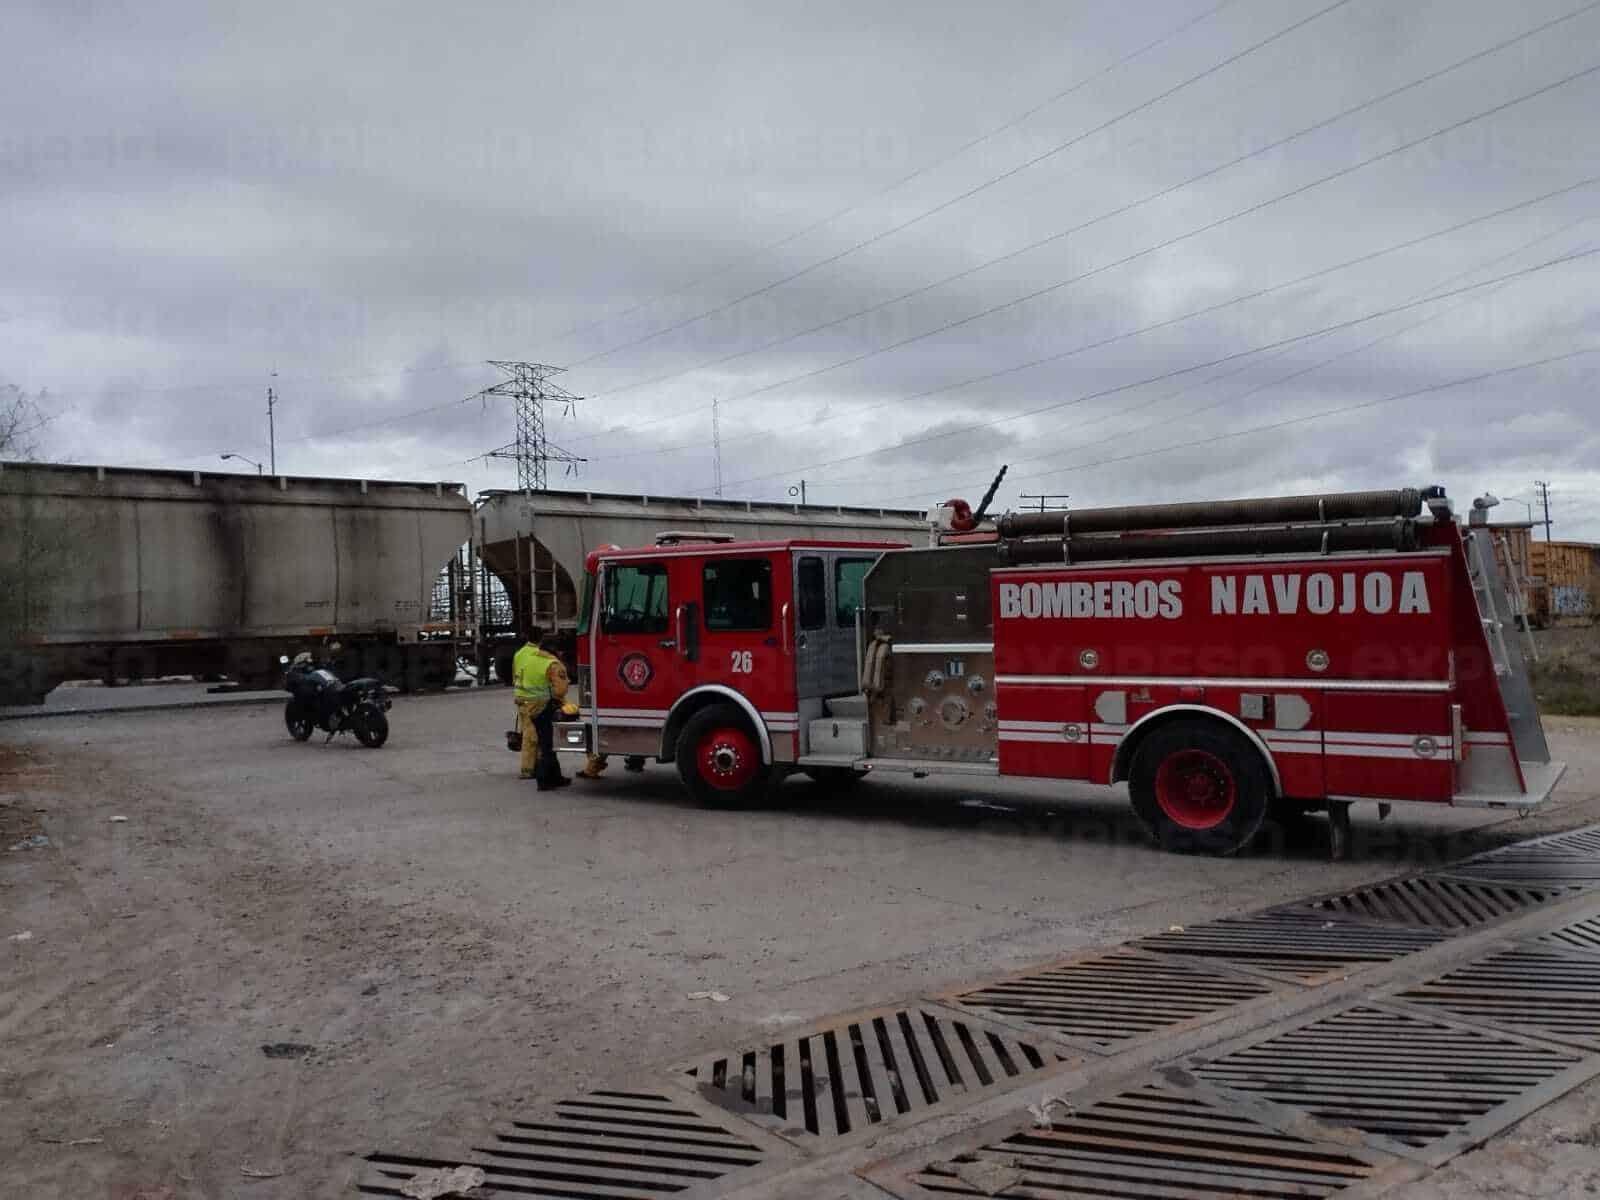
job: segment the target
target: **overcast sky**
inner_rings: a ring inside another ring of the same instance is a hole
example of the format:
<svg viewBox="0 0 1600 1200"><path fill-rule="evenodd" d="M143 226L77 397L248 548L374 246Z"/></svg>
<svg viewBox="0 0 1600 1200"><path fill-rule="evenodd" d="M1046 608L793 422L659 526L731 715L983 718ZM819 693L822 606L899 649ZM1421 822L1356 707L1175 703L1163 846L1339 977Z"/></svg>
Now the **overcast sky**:
<svg viewBox="0 0 1600 1200"><path fill-rule="evenodd" d="M475 458L514 435L507 400L464 400L499 377L486 358L553 363L580 404L548 413L551 439L590 461L554 486L710 495L713 398L719 403L725 493L779 499L804 477L811 501L913 505L980 492L999 463L1013 463L1000 504L1027 492L1071 493L1073 505L1443 482L1462 500L1487 490L1531 499L1533 479L1552 480L1557 536L1600 538L1600 254L1600 110L1600 6L1571 0L1244 0L734 3L109 3L9 4L0 155L0 382L48 395L44 458L221 470L220 452L267 456L265 388L276 383L280 471L514 484L512 464Z"/></svg>

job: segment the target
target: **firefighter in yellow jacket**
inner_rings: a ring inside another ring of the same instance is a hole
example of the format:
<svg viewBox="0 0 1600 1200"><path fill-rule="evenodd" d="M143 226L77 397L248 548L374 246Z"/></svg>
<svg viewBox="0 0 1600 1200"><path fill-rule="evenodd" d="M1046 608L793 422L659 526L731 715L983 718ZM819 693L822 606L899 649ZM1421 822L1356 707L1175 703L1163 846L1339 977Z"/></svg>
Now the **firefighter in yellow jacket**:
<svg viewBox="0 0 1600 1200"><path fill-rule="evenodd" d="M546 652L539 644L539 633L536 629L514 656L513 679L518 732L521 739L520 778L536 780L540 791L570 784L570 779L562 775L553 746L553 727L556 711L573 716L579 710L566 699L571 684L566 669L556 657Z"/></svg>

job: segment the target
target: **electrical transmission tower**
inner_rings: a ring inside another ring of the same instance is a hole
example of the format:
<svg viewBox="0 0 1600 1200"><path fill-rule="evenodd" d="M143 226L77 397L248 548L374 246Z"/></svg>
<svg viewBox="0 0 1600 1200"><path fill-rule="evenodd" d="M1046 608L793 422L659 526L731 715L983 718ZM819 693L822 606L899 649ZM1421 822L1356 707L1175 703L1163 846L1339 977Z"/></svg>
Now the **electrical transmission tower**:
<svg viewBox="0 0 1600 1200"><path fill-rule="evenodd" d="M546 435L545 404L560 403L569 416L579 398L550 380L564 371L560 368L530 362L490 360L490 364L504 371L510 377L482 391L479 396L511 396L515 402L516 437L512 443L489 452L488 456L516 460L519 490L544 490L547 486L547 469L550 462L565 464L567 474L573 474L585 459L550 443Z"/></svg>

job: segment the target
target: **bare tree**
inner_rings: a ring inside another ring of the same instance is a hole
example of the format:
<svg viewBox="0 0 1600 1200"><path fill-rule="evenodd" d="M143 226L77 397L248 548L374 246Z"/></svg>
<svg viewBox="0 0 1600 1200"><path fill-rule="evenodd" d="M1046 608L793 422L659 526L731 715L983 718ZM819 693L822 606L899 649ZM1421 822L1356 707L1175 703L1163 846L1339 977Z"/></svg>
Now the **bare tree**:
<svg viewBox="0 0 1600 1200"><path fill-rule="evenodd" d="M40 402L14 385L7 385L0 389L0 459L31 459L36 451L36 437L50 421Z"/></svg>
<svg viewBox="0 0 1600 1200"><path fill-rule="evenodd" d="M36 495L24 468L7 471L5 465L32 460L37 450L37 437L50 420L39 400L10 385L0 389L0 576L7 582L0 590L0 703L40 700L49 686L47 661L29 647L33 637L47 625L50 604L71 565L70 532L43 496Z"/></svg>

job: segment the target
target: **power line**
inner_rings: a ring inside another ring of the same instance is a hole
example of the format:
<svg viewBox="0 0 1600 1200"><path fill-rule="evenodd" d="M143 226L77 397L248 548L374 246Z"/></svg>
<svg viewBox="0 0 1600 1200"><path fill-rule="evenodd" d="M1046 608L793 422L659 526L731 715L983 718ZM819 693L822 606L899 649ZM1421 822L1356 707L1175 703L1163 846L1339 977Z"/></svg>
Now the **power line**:
<svg viewBox="0 0 1600 1200"><path fill-rule="evenodd" d="M482 360L473 359L431 364L424 366L396 367L352 373L309 373L279 376L280 383L317 382L346 382L411 374L420 374L482 365ZM257 386L251 381L223 382L210 381L202 383L153 387L142 386L101 388L95 395L159 395L198 391L250 390ZM54 390L52 395L75 396L82 397L88 393L76 387Z"/></svg>
<svg viewBox="0 0 1600 1200"><path fill-rule="evenodd" d="M1591 258L1600 253L1598 248L1566 255L1485 281L1421 300L1415 300L1322 328L1140 380L986 421L818 463L788 466L784 471L735 481L733 487L774 478L801 470L810 471L848 461L855 461L886 452L972 433L982 429L1037 415L1155 383L1346 328L1469 292L1565 263Z"/></svg>
<svg viewBox="0 0 1600 1200"><path fill-rule="evenodd" d="M1471 303L1494 296L1517 280L1489 280L1474 287L1491 286L1494 290L1482 297L1466 297L1446 311L1434 314L1269 381L1182 414L1187 421L1278 388L1291 381L1401 337L1452 314ZM1511 259L1539 244L1595 219L1591 214L1449 277L1425 289L1415 297L1416 303L1430 303L1449 298L1449 294L1436 294L1455 282ZM1242 373L1264 361L1252 352L1241 366L1117 411L1109 411L1079 426L1080 430L1117 416L1127 416L1198 388L1208 386ZM1169 417L1091 441L1053 447L1044 453L1010 461L1011 466L1047 460L1067 452L1076 452L1139 435L1174 418ZM851 479L821 481L829 488L877 481L877 477L860 477ZM949 481L949 471L937 475L904 482L932 483ZM1291 352L1298 341L1269 355L1275 359ZM1332 331L1320 331L1307 340L1318 340L1332 336Z"/></svg>
<svg viewBox="0 0 1600 1200"><path fill-rule="evenodd" d="M1079 470L1102 466L1120 464L1183 449L1196 448L1246 436L1304 424L1330 417L1368 409L1400 400L1435 394L1442 391L1599 352L1600 346L1581 349L1476 374L1404 392L1269 423L1129 454L1111 457L1037 473L1020 478L1043 478L1068 470Z"/></svg>
<svg viewBox="0 0 1600 1200"><path fill-rule="evenodd" d="M489 396L497 394L487 389L464 397L373 420L329 430L277 440L279 444L296 444L305 442L330 440L355 432L361 432L410 420L414 418L463 406L475 400L486 401ZM185 456L184 461L215 457L215 454Z"/></svg>
<svg viewBox="0 0 1600 1200"><path fill-rule="evenodd" d="M1600 175L1564 186L1478 216L1394 244L1327 267L1322 267L1295 278L1196 309L1171 317L1093 341L1030 360L949 384L944 384L909 395L883 400L833 416L821 418L808 418L778 427L769 426L759 432L727 438L728 442L750 442L770 437L775 433L790 429L811 429L827 422L860 417L878 410L912 402L995 379L1049 363L1063 362L1067 359L1150 333L1221 311L1303 285L1313 280L1373 261L1441 238L1527 208L1600 184ZM620 459L651 458L687 450L700 450L702 442L686 442L676 445L597 456L594 461L616 461Z"/></svg>
<svg viewBox="0 0 1600 1200"><path fill-rule="evenodd" d="M1131 454L1112 457L1059 469L1068 470L1123 463L1180 449L1193 448L1245 436L1304 424L1329 417L1367 409L1404 399L1410 399L1584 356L1600 352L1600 347L1587 347L1580 349L1525 362L1391 395L1239 430ZM1054 474L1058 471L1050 471L1040 475Z"/></svg>
<svg viewBox="0 0 1600 1200"><path fill-rule="evenodd" d="M1224 0L1152 41L1116 59L1099 71L1052 95L999 125L932 160L874 192L818 220L669 291L615 313L575 324L555 339L556 345L592 328L623 319L660 302L683 294L724 275L735 268L805 237L881 198L1025 122L1032 117L1186 32L1237 1Z"/></svg>
<svg viewBox="0 0 1600 1200"><path fill-rule="evenodd" d="M1308 192L1327 183L1441 137L1600 71L1597 64L1368 158L1149 247L1012 300L899 341L775 383L751 389L726 399L745 399L851 365L958 328L1057 291L1079 281L1129 263L1258 212L1283 201ZM898 402L931 396L1017 372L1080 352L1084 347L948 384L906 397L900 397ZM1587 180L1573 187L1584 186L1595 181Z"/></svg>
<svg viewBox="0 0 1600 1200"><path fill-rule="evenodd" d="M1342 177L1518 105L1600 71L1599 63L1423 136L1237 212L1088 272L1083 275L1048 286L1033 293L894 344L796 378L811 377L956 328L1062 288L1079 279L1111 269L1257 212L1291 197L1303 194L1336 178ZM1025 368L1015 367L922 393L928 395L941 390L950 390ZM798 380L792 379L743 393L740 398L764 392Z"/></svg>
<svg viewBox="0 0 1600 1200"><path fill-rule="evenodd" d="M752 347L646 379L595 392L594 396L612 396L669 381L700 370L719 366L781 346L874 313L1030 253L1166 197L1234 167L1263 156L1368 109L1433 82L1450 73L1537 36L1600 7L1598 0L1541 24L1382 93L1260 147L1070 227L956 273L847 314Z"/></svg>
<svg viewBox="0 0 1600 1200"><path fill-rule="evenodd" d="M1068 149L1124 120L1157 104L1190 86L1218 73L1239 60L1295 32L1328 14L1349 4L1353 0L1335 0L1335 2L1261 40L1106 121L914 217L766 285L689 318L683 319L654 332L569 363L574 369L654 340L706 318L714 316L794 281L927 220Z"/></svg>
<svg viewBox="0 0 1600 1200"><path fill-rule="evenodd" d="M800 239L881 198L1021 124L1046 109L1190 30L1240 0L1223 0L1161 36L1117 58L1101 70L1057 92L997 126L938 157L856 202L708 273L657 296L607 316L576 324L553 340L556 345L585 330L613 320L619 320L659 302L691 290L722 275L736 267ZM306 374L284 377L284 382L330 381L341 382L480 366L480 360L470 359L436 364L340 374ZM134 387L111 392L150 395L250 386L244 382L236 384L210 382L154 388ZM55 394L83 394L71 388Z"/></svg>

